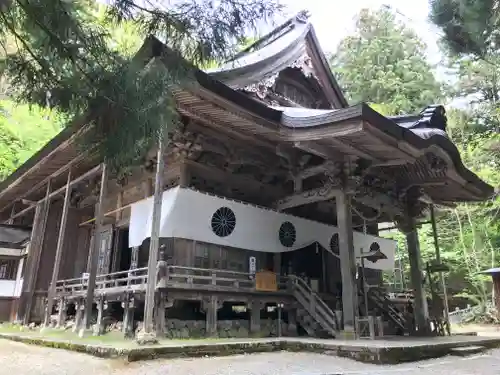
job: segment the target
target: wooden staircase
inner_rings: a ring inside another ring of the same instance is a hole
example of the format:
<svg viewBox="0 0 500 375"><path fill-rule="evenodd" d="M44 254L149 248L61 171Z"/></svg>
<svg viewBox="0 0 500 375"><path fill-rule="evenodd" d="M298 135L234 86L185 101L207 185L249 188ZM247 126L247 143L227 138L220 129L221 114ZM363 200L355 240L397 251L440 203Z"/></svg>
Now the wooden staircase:
<svg viewBox="0 0 500 375"><path fill-rule="evenodd" d="M325 338L328 337L335 337L339 331L339 323L335 314L321 298L312 290L308 284L298 277L291 277L290 281L293 295L298 302L300 306L297 311L297 321L308 334L308 336Z"/></svg>
<svg viewBox="0 0 500 375"><path fill-rule="evenodd" d="M385 316L387 320L391 322L398 328L404 332L408 330L408 326L407 317L402 312L397 309L384 292L377 288L370 288L368 295L368 301L370 306L376 308Z"/></svg>

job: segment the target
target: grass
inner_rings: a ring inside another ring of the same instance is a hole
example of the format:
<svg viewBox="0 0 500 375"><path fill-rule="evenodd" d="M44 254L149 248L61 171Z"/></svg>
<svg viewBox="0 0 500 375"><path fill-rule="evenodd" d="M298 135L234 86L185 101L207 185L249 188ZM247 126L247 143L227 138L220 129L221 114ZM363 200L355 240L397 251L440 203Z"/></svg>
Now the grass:
<svg viewBox="0 0 500 375"><path fill-rule="evenodd" d="M78 334L71 331L67 331L59 329L47 329L41 332L39 328L32 330L28 329L28 328L10 324L0 324L0 333L7 334L13 334L21 336L60 341L78 342L90 344L122 344L131 343L134 341L125 339L120 332L112 332L99 336L87 335L81 339Z"/></svg>
<svg viewBox="0 0 500 375"><path fill-rule="evenodd" d="M109 332L104 335L97 336L87 335L81 338L75 332L58 329L47 329L41 332L39 328L31 330L26 327L22 327L18 325L8 324L0 324L0 334L7 334L32 338L83 344L109 346L123 348L141 348L134 339L126 339L121 332ZM231 339L229 338L188 338L186 339L159 339L159 345L166 346L176 346L189 343L190 344L225 343L239 341L255 341L254 338Z"/></svg>

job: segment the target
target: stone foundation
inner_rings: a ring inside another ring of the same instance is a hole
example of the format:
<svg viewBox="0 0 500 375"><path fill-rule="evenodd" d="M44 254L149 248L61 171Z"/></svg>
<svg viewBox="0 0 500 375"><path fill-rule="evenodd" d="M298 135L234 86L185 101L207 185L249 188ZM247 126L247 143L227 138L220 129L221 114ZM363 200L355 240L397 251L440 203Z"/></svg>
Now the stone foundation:
<svg viewBox="0 0 500 375"><path fill-rule="evenodd" d="M256 333L250 333L249 328L249 321L245 320L219 320L217 323L217 337L224 338L233 338L260 337L278 337L278 320L266 319L268 320L261 320L260 327L260 331ZM170 319L166 321L165 337L175 339L202 338L206 336L206 320L186 320ZM286 322L282 321L281 330L282 336L295 336L297 332L292 332L290 328ZM141 321L138 325L138 331L143 326Z"/></svg>

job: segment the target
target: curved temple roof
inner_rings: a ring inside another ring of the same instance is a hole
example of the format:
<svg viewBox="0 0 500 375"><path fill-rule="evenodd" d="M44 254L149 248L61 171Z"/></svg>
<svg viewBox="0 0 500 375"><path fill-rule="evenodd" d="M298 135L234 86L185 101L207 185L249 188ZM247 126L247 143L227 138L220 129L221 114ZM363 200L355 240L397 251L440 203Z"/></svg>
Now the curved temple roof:
<svg viewBox="0 0 500 375"><path fill-rule="evenodd" d="M311 29L311 24L301 18L296 18L298 22L293 22L289 21L256 43L255 43L232 60L227 62L218 68L206 71L206 73L223 82L232 88L243 88L249 85L259 83L263 78L271 76L283 70L291 65L306 52L306 45L305 40L307 35ZM250 48L254 45L254 49Z"/></svg>
<svg viewBox="0 0 500 375"><path fill-rule="evenodd" d="M336 124L354 119L361 119L384 134L390 135L399 141L405 141L412 146L423 151L437 147L443 151L451 160L455 169L466 182L478 188L482 192L477 196L478 200L489 198L494 192L493 188L464 166L458 150L446 132L447 120L444 107L440 105L434 105L426 107L419 115L384 117L366 104L362 104L343 109L333 110L324 110L301 108L273 107L282 112L281 124L292 131L296 136L303 132L321 128L330 127L334 130ZM384 150L380 152L372 151L371 155L382 160L395 159L395 155Z"/></svg>
<svg viewBox="0 0 500 375"><path fill-rule="evenodd" d="M313 66L307 68L318 77L321 85L333 107L346 107L348 104L336 80L332 74L325 56L319 45L313 26L308 20L308 14L305 10L298 14L238 54L231 60L216 69L206 70L207 74L234 89L244 89L263 82L267 80L272 82L280 72L289 67L296 67L304 57L311 58Z"/></svg>
<svg viewBox="0 0 500 375"><path fill-rule="evenodd" d="M268 137L273 142L279 141L294 142L300 148L302 143L313 142L324 149L332 146L343 153L356 152L358 156L378 162L400 160L412 163L429 150L445 157L448 163L453 165L455 183L458 175L459 184L465 193L455 200L485 200L494 194L493 188L482 180L463 165L458 150L446 133L446 116L443 106L429 106L418 115L384 117L364 103L349 107L345 98L330 70L315 36L313 26L307 22L305 13L301 13L248 48L220 68L209 72L195 71L198 86L178 97L179 105L191 106L190 100L201 100L208 116L214 118L224 124L257 137ZM332 109L318 109L270 106L249 96L244 92L247 87L277 76L282 70L293 66L306 50L311 58L315 77L328 97ZM20 197L74 157L76 148L68 146L82 123L71 128L67 128L4 181L0 183L0 207L5 208L7 203ZM154 37L149 37L134 59L146 64L153 58L168 59L180 57ZM433 190L439 201L447 202L448 192L443 188ZM45 168L37 168L42 164L53 167L51 172ZM207 105L212 101L213 106Z"/></svg>

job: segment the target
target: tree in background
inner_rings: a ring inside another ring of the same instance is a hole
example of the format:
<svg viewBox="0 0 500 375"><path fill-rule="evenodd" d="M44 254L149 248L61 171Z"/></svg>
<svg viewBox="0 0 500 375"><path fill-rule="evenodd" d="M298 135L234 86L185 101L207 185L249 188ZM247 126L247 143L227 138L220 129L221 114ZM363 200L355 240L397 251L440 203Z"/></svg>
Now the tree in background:
<svg viewBox="0 0 500 375"><path fill-rule="evenodd" d="M0 2L0 45L4 48L3 72L9 79L9 96L17 101L53 108L90 124L91 128L84 140L85 148L94 147L114 170L119 170L140 160L156 141L160 130L167 126L171 129L178 121L171 90L173 86L183 85L191 80L191 65L202 66L207 62L224 60L232 55L234 46L263 20L269 18L281 8L272 0L251 0L243 2L235 0L207 1L187 0L168 7L150 1L112 0L102 15L106 22L97 21L95 2L80 0L9 0ZM111 42L111 30L126 23L143 35L154 35L163 40L183 60L170 55L165 64L154 64L147 67L130 60L131 51L122 52ZM16 47L13 53L7 46L13 38Z"/></svg>
<svg viewBox="0 0 500 375"><path fill-rule="evenodd" d="M432 0L430 18L443 32L441 43L449 65L456 75L457 81L450 95L457 97L468 97L471 106L457 116L448 131L461 152L464 163L481 177L495 186L500 186L500 137L498 133L500 129L500 51L499 47L500 37L499 10L497 2L482 0ZM463 204L456 207L451 214L443 218L443 226L445 230L449 228L446 245L457 256L467 270L467 278L474 289L469 293L484 300L489 292L489 279L476 273L483 269L498 266L500 251L499 219L500 202L497 196L480 205L469 205Z"/></svg>
<svg viewBox="0 0 500 375"><path fill-rule="evenodd" d="M37 107L31 107L25 104L21 104L17 105L13 102L9 100L0 100L0 181L7 177L14 170L23 163L58 133L64 125L67 119L54 111Z"/></svg>
<svg viewBox="0 0 500 375"><path fill-rule="evenodd" d="M432 72L432 67L427 61L425 55L425 45L414 31L397 20L395 14L389 9L381 7L378 11L362 10L358 16L354 34L343 39L338 46L337 51L330 59L332 69L351 102L371 102L383 107L385 113L391 115L418 112L428 105L437 101L441 96L441 86L436 80Z"/></svg>
<svg viewBox="0 0 500 375"><path fill-rule="evenodd" d="M358 17L355 33L341 41L337 53L331 57L332 69L352 101L366 101L371 103L375 109L386 115L414 112L431 103L447 98L470 96L474 99L474 106L467 108L448 110L448 125L447 132L461 153L464 164L494 186L500 186L500 163L497 106L499 81L493 51L488 51L486 59L471 54L472 49L465 54L442 44L450 66L457 79L455 84L443 91L441 85L437 82L425 57L423 44L411 29L398 22L390 9L383 8L375 12L363 10ZM481 204L460 204L455 207L438 207L437 221L442 258L451 268L447 276L447 282L452 296L456 297L452 303L463 303L461 297L471 303L487 301L490 291L489 279L477 273L483 269L498 265L500 240L499 220L500 204L497 198ZM424 263L435 259L435 251L431 225L425 223L418 231ZM403 234L394 232L389 235L398 241L406 276L409 275L405 240Z"/></svg>

